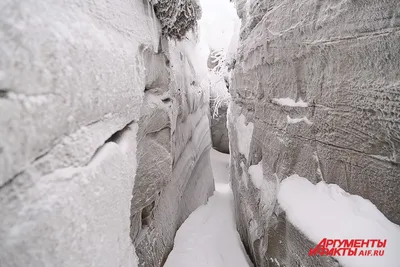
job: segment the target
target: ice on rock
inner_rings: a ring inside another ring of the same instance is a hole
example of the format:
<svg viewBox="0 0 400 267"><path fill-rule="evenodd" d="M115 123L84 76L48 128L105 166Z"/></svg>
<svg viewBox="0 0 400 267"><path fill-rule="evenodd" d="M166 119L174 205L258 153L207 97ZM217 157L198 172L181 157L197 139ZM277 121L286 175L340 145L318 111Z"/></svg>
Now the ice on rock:
<svg viewBox="0 0 400 267"><path fill-rule="evenodd" d="M246 157L247 159L249 155L251 141L254 127L253 123L251 122L246 123L245 121L246 119L244 115L240 115L237 119L236 128L238 137L238 141L237 145L240 153Z"/></svg>

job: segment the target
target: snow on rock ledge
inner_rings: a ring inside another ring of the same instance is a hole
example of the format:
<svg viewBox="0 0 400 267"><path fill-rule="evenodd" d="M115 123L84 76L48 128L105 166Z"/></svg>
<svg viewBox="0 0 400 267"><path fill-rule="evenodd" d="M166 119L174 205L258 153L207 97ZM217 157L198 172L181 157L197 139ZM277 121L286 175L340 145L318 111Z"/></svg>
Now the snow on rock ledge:
<svg viewBox="0 0 400 267"><path fill-rule="evenodd" d="M272 99L272 101L277 104L282 106L295 107L308 107L308 103L305 102L300 98L297 102L290 98L276 98Z"/></svg>
<svg viewBox="0 0 400 267"><path fill-rule="evenodd" d="M308 179L296 175L292 175L281 182L277 198L280 205L285 212L289 221L316 244L320 242L323 238L340 239L371 239L388 240L383 257L367 257L341 256L336 258L343 266L354 267L374 267L378 266L397 267L400 261L400 256L398 252L400 245L400 227L390 221L368 200L356 195L352 195L346 192L338 186L334 184L327 184L322 181L315 185L311 183Z"/></svg>

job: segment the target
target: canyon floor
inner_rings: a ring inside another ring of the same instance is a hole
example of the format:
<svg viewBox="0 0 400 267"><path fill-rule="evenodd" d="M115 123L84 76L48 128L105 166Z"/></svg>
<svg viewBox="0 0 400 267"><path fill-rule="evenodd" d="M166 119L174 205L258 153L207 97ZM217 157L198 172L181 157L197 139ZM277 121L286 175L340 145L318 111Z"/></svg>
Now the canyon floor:
<svg viewBox="0 0 400 267"><path fill-rule="evenodd" d="M189 266L194 267L249 267L253 266L250 262L241 242L239 235L236 229L234 214L233 194L229 182L229 154L224 154L212 149L211 154L211 161L215 182L215 192L206 205L201 206L195 210L183 224L178 231L175 240L174 247L166 262L165 267L185 267Z"/></svg>

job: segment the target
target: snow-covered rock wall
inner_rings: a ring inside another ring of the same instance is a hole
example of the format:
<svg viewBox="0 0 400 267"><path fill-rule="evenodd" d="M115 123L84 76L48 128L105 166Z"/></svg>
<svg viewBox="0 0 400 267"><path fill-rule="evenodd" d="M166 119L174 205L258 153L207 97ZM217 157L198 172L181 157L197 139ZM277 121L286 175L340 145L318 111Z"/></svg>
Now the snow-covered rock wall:
<svg viewBox="0 0 400 267"><path fill-rule="evenodd" d="M400 48L400 2L396 0L332 1L298 0L294 1L236 0L238 13L242 20L240 45L230 88L232 100L228 113L231 157L232 161L231 172L239 231L247 249L257 266L333 266L333 258L307 257L308 249L314 245L287 220L276 200L280 181L293 174L308 177L313 184L322 181L337 184L347 192L369 199L389 219L396 224L400 223L400 97ZM252 179L254 166L259 166L263 180Z"/></svg>
<svg viewBox="0 0 400 267"><path fill-rule="evenodd" d="M157 54L147 50L145 57L148 73L145 94L139 122L138 143L138 166L133 193L131 212L131 236L136 248L142 266L161 266L172 248L175 232L191 212L200 205L205 203L214 190L212 173L210 165L209 151L211 147L211 142L209 116L209 93L204 91L196 74L198 70L186 53L195 53L185 49L191 42L185 42L179 45L175 45L164 40L161 45L164 52Z"/></svg>
<svg viewBox="0 0 400 267"><path fill-rule="evenodd" d="M110 1L15 1L8 0L0 2L0 253L0 266L108 266L160 266L172 247L174 234L179 226L192 210L204 203L214 188L209 159L210 141L208 92L201 87L199 72L190 55L194 40L183 43L169 41L162 36L162 27L151 2L138 0Z"/></svg>

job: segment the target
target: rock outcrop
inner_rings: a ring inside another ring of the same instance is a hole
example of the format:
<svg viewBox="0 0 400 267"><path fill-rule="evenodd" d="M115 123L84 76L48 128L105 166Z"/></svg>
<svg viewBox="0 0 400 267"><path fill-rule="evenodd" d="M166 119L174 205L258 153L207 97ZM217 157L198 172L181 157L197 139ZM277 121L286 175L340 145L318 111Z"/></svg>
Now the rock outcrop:
<svg viewBox="0 0 400 267"><path fill-rule="evenodd" d="M361 196L372 201L386 217L396 224L400 224L400 119L400 49L400 3L394 0L338 1L275 1L257 0L243 1L237 0L238 13L242 20L241 37L237 60L230 89L232 100L228 113L231 157L231 174L236 206L236 215L240 234L250 255L257 266L336 266L332 259L307 257L308 250L313 244L287 220L276 201L276 194L280 181L294 173L308 178L314 183L321 181L337 184L347 192ZM269 185L267 195L254 186L249 179L248 168L261 162L265 182ZM238 134L239 128L245 130Z"/></svg>
<svg viewBox="0 0 400 267"><path fill-rule="evenodd" d="M162 28L162 33L170 38L181 40L186 35L188 31L192 31L197 29L197 22L201 17L201 9L199 5L197 0L178 0L174 1L168 0L149 0L154 3L155 12L160 21Z"/></svg>
<svg viewBox="0 0 400 267"><path fill-rule="evenodd" d="M205 203L214 190L214 183L210 163L209 152L211 145L209 115L209 94L201 88L194 67L188 57L184 55L182 47L173 45L165 40L162 43L162 53L156 54L150 51L145 52L146 70L146 85L139 123L138 139L138 167L136 175L131 208L131 237L134 242L141 266L162 266L172 248L175 233L183 222L194 209Z"/></svg>
<svg viewBox="0 0 400 267"><path fill-rule="evenodd" d="M215 105L215 101L211 100L210 103L210 108L212 116L211 121L211 130L212 144L215 149L223 153L229 154L229 136L227 126L227 115L228 103L223 103L219 105L220 106Z"/></svg>
<svg viewBox="0 0 400 267"><path fill-rule="evenodd" d="M154 11L153 3L139 0L111 2L107 1L84 2L78 1L13 1L5 0L0 5L0 264L5 267L52 266L161 266L172 247L175 231L190 213L210 196L214 187L209 161L210 137L208 92L201 88L198 73L188 52L195 42L182 43L168 40L162 34L162 26ZM188 7L181 5L177 10L183 35L194 23Z"/></svg>

